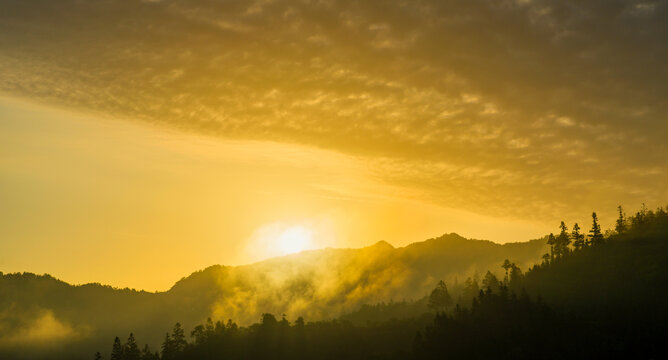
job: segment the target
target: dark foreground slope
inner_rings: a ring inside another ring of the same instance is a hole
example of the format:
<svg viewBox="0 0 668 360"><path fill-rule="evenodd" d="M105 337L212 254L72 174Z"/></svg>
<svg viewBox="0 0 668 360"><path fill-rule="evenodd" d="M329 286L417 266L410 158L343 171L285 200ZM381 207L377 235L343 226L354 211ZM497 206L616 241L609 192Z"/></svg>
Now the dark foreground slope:
<svg viewBox="0 0 668 360"><path fill-rule="evenodd" d="M164 331L178 321L188 330L210 317L224 320L231 318L242 324L254 323L266 312L284 314L292 319L302 316L308 320L328 319L359 309L361 305L422 298L440 278L450 282L493 268L501 271L499 265L506 257L527 265L536 263L545 249L544 241L538 240L522 243L500 245L488 241L468 240L455 234L451 234L396 249L384 242L363 249L328 249L306 252L239 267L213 266L178 281L168 292L152 293L92 284L73 286L47 275L21 274L5 274L0 277L0 352L26 358L74 356L108 348L110 338L133 331L136 338L155 347L164 339Z"/></svg>
<svg viewBox="0 0 668 360"><path fill-rule="evenodd" d="M668 352L665 341L668 327L668 214L661 208L659 211L638 213L629 220L629 229L609 237L601 244L580 249L546 261L518 278L514 285L499 291L480 294L469 309L461 309L446 315L439 315L416 342L416 356L420 358L442 358L445 354L453 359L525 358L529 359L618 358L649 359L667 358Z"/></svg>

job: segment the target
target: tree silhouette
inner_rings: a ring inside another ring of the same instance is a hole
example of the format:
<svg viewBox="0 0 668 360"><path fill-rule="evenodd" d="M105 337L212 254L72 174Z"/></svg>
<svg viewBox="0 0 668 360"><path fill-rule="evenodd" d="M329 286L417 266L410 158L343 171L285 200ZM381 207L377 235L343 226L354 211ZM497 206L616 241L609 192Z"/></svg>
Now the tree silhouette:
<svg viewBox="0 0 668 360"><path fill-rule="evenodd" d="M569 251L569 246L571 242L567 227L563 221L561 221L560 228L560 233L556 239L556 245L559 258L560 257L566 255Z"/></svg>
<svg viewBox="0 0 668 360"><path fill-rule="evenodd" d="M110 359L113 360L124 360L124 355L123 348L120 341L119 337L115 337L113 345Z"/></svg>
<svg viewBox="0 0 668 360"><path fill-rule="evenodd" d="M521 287L523 276L523 274L520 268L514 263L511 264L510 274L510 278L508 286L512 289L515 290L519 290Z"/></svg>
<svg viewBox="0 0 668 360"><path fill-rule="evenodd" d="M134 337L133 333L130 333L130 334L126 343L124 347L124 360L140 360L140 351Z"/></svg>
<svg viewBox="0 0 668 360"><path fill-rule="evenodd" d="M597 246L603 243L603 239L604 239L602 234L600 225L598 223L597 215L594 211L592 214L592 229L588 232L590 233L589 238L589 245L593 246Z"/></svg>
<svg viewBox="0 0 668 360"><path fill-rule="evenodd" d="M549 233L547 244L550 245L550 259L553 259L558 256L557 241L553 233ZM511 268L510 264L506 258L506 262L504 262L503 266L506 270L506 283L508 283L508 268L509 270Z"/></svg>
<svg viewBox="0 0 668 360"><path fill-rule="evenodd" d="M571 236L573 240L573 245L576 250L577 250L581 249L585 247L585 235L581 233L580 232L580 228L577 222L573 225L573 229L571 233Z"/></svg>
<svg viewBox="0 0 668 360"><path fill-rule="evenodd" d="M168 333L165 334L165 339L163 342L161 349L161 359L164 360L170 360L175 358L176 357L176 353L174 345L172 339Z"/></svg>
<svg viewBox="0 0 668 360"><path fill-rule="evenodd" d="M429 297L428 307L433 310L438 312L447 310L448 307L452 305L452 299L448 291L446 284L441 280L436 287L431 293Z"/></svg>
<svg viewBox="0 0 668 360"><path fill-rule="evenodd" d="M181 326L181 324L177 322L174 327L172 332L171 339L173 349L175 353L180 353L186 347L187 343L184 330Z"/></svg>
<svg viewBox="0 0 668 360"><path fill-rule="evenodd" d="M511 267L511 264L509 260L507 259L505 259L502 265L502 267L505 271L504 283L506 283L507 284L509 280L509 271ZM548 244L550 244L549 240L548 239Z"/></svg>
<svg viewBox="0 0 668 360"><path fill-rule="evenodd" d="M619 216L616 222L615 229L615 231L619 234L621 234L627 231L626 219L621 204L620 206L619 204L618 209Z"/></svg>
<svg viewBox="0 0 668 360"><path fill-rule="evenodd" d="M501 284L497 277L490 271L487 271L482 281L483 287L486 291L488 289L493 292L498 292L499 288L500 288Z"/></svg>
<svg viewBox="0 0 668 360"><path fill-rule="evenodd" d="M94 356L94 359L97 360L101 360L102 358L102 356L100 352L96 352Z"/></svg>

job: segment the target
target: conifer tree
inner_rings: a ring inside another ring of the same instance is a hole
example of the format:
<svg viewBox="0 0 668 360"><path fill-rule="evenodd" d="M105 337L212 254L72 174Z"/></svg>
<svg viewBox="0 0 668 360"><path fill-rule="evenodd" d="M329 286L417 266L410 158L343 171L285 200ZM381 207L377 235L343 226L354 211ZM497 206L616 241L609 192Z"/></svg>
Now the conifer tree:
<svg viewBox="0 0 668 360"><path fill-rule="evenodd" d="M172 332L171 341L172 339L173 350L177 353L181 352L186 348L187 343L184 330L181 326L181 324L177 322L174 327Z"/></svg>
<svg viewBox="0 0 668 360"><path fill-rule="evenodd" d="M569 236L567 227L563 221L561 221L560 227L561 231L556 240L557 244L558 256L562 256L568 253L569 249L569 245L571 241Z"/></svg>
<svg viewBox="0 0 668 360"><path fill-rule="evenodd" d="M585 247L585 235L581 233L580 232L580 228L579 226L576 222L573 226L573 229L571 235L573 242L574 248L577 250L581 249Z"/></svg>
<svg viewBox="0 0 668 360"><path fill-rule="evenodd" d="M505 271L504 283L507 284L509 280L509 271L511 267L511 264L509 260L507 259L505 259L503 265L502 263L502 267ZM548 244L550 244L550 242L548 239Z"/></svg>
<svg viewBox="0 0 668 360"><path fill-rule="evenodd" d="M598 223L597 215L594 211L592 214L592 229L588 232L590 233L589 238L589 245L592 246L596 246L600 245L603 241L603 236L602 234L600 225Z"/></svg>
<svg viewBox="0 0 668 360"><path fill-rule="evenodd" d="M101 360L102 358L102 356L100 352L96 352L94 356L94 359L97 360Z"/></svg>
<svg viewBox="0 0 668 360"><path fill-rule="evenodd" d="M162 345L161 352L161 359L164 360L169 360L173 359L176 355L176 353L174 350L173 342L169 334L170 333L166 333L165 338Z"/></svg>
<svg viewBox="0 0 668 360"><path fill-rule="evenodd" d="M437 311L445 311L448 307L452 305L452 299L448 291L445 283L441 280L437 285L437 287L431 292L428 305L430 309Z"/></svg>
<svg viewBox="0 0 668 360"><path fill-rule="evenodd" d="M115 337L113 345L110 359L113 360L124 360L124 357L123 348L120 341L119 337Z"/></svg>
<svg viewBox="0 0 668 360"><path fill-rule="evenodd" d="M500 287L500 283L498 279L491 271L487 271L487 272L482 282L484 287L484 291L488 289L493 292L498 292L498 291Z"/></svg>
<svg viewBox="0 0 668 360"><path fill-rule="evenodd" d="M522 280L523 278L523 274L520 268L514 263L511 264L511 265L509 286L511 290L519 290L521 287Z"/></svg>
<svg viewBox="0 0 668 360"><path fill-rule="evenodd" d="M623 209L621 205L619 205L618 208L619 216L616 222L615 231L619 234L626 232L627 228L625 215L623 211Z"/></svg>
<svg viewBox="0 0 668 360"><path fill-rule="evenodd" d="M126 343L124 347L124 360L140 360L140 351L134 337L133 333L130 333L130 334Z"/></svg>
<svg viewBox="0 0 668 360"><path fill-rule="evenodd" d="M557 241L553 233L549 233L547 244L550 245L550 259L553 259L558 256L557 243ZM508 283L508 269L512 268L511 267L510 264L506 258L506 261L503 266L506 270L506 283ZM507 264L505 263L508 262Z"/></svg>

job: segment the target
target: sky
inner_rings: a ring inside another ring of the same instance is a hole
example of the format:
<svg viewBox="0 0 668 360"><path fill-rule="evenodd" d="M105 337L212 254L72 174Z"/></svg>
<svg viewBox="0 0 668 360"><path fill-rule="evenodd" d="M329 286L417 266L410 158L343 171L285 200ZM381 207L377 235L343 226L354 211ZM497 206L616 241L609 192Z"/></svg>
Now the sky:
<svg viewBox="0 0 668 360"><path fill-rule="evenodd" d="M148 1L0 0L0 271L46 272L73 283L95 282L163 291L179 278L211 264L243 264L282 254L286 249L271 243L285 234L301 234L304 248L367 246L383 239L397 247L449 232L501 242L529 240L554 231L561 220L589 225L588 215L597 210L605 227L613 224L617 204L633 212L644 203L651 208L668 203L668 101L668 4L664 1L558 1L554 0L474 1Z"/></svg>

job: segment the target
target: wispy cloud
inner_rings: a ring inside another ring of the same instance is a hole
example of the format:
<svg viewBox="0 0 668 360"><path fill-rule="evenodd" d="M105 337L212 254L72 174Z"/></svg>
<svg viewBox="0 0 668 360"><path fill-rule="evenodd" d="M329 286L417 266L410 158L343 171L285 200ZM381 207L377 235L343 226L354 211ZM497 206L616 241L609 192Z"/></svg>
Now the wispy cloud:
<svg viewBox="0 0 668 360"><path fill-rule="evenodd" d="M667 4L663 1L422 1L357 2L353 1L122 1L24 1L0 2L0 90L4 92L224 137L284 141L334 149L366 158L384 180L418 188L425 199L489 214L549 218L558 210L589 211L592 204L613 209L618 200L629 204L668 198L661 176L645 176L666 170L668 163L665 135L668 131L668 57ZM535 202L551 204L543 208Z"/></svg>

